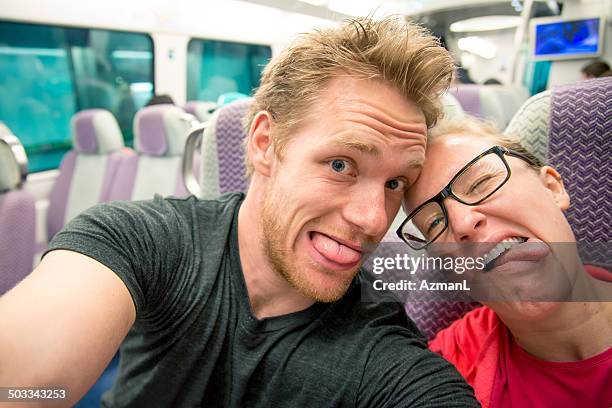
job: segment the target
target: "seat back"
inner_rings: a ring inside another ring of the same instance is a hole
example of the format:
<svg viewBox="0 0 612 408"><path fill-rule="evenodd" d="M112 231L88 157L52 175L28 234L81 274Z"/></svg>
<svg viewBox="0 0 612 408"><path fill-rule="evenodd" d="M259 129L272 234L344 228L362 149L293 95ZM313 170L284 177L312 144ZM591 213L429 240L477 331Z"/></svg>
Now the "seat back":
<svg viewBox="0 0 612 408"><path fill-rule="evenodd" d="M35 250L35 234L36 216L34 196L28 191L24 190L22 186L27 174L27 157L24 149L19 140L0 122L0 296L9 290L29 274L32 270Z"/></svg>
<svg viewBox="0 0 612 408"><path fill-rule="evenodd" d="M526 101L529 97L527 89L521 86L491 85L483 86L481 93L489 93L491 98L495 98L501 110L500 122L499 124L501 129L505 128L519 109Z"/></svg>
<svg viewBox="0 0 612 408"><path fill-rule="evenodd" d="M608 269L612 266L612 228L612 167L610 163L610 153L612 149L612 106L609 101L612 97L612 77L607 77L561 86L537 95L529 99L510 124L505 132L511 136L517 137L528 147L536 146L535 153L546 162L557 169L563 178L571 203L565 215L573 230L584 262L602 266Z"/></svg>
<svg viewBox="0 0 612 408"><path fill-rule="evenodd" d="M466 113L475 117L493 122L498 127L501 129L505 128L508 123L519 108L528 98L528 93L525 88L518 86L490 85L468 84L460 84L450 88L450 93L458 99Z"/></svg>
<svg viewBox="0 0 612 408"><path fill-rule="evenodd" d="M552 90L548 90L537 94L528 99L519 109L506 128L504 133L509 136L518 138L523 146L543 162L547 162L548 150L548 135L550 116L550 101Z"/></svg>
<svg viewBox="0 0 612 408"><path fill-rule="evenodd" d="M201 122L205 122L210 119L214 111L217 107L217 104L213 102L199 101L188 101L184 107L184 110L188 113L192 115L196 118Z"/></svg>
<svg viewBox="0 0 612 408"><path fill-rule="evenodd" d="M481 106L479 86L474 84L460 84L453 86L449 89L449 93L457 99L461 105L466 114L477 117L482 118L482 110Z"/></svg>
<svg viewBox="0 0 612 408"><path fill-rule="evenodd" d="M248 187L248 181L246 177L244 159L245 155L243 145L246 134L242 122L252 102L252 98L245 98L233 102L218 109L213 115L205 131L202 139L201 194L201 198L213 198L231 191L246 191Z"/></svg>
<svg viewBox="0 0 612 408"><path fill-rule="evenodd" d="M65 223L84 210L98 203L108 201L110 196L110 190L120 162L131 155L131 151L124 147L123 137L117 121L111 112L101 109L93 109L79 112L72 117L71 126L73 148L64 157L60 165L58 176L50 194L47 216L47 235L49 240L63 227Z"/></svg>
<svg viewBox="0 0 612 408"><path fill-rule="evenodd" d="M194 117L186 113L179 107L167 104L144 107L136 115L134 121L135 149L137 154L124 160L119 167L116 180L112 187L110 195L110 200L140 200L153 198L156 193L165 196L171 195L183 197L188 195L181 173L181 161L189 129L194 123Z"/></svg>

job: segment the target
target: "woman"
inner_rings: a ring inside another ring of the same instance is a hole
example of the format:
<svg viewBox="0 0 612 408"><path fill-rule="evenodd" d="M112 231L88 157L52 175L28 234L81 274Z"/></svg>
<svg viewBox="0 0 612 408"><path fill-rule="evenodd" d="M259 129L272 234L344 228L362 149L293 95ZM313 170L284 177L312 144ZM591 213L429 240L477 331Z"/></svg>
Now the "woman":
<svg viewBox="0 0 612 408"><path fill-rule="evenodd" d="M448 124L436 131L429 144L424 168L418 180L407 193L405 205L408 218L398 231L401 238L413 248L434 251L467 249L484 258L485 268L466 275L468 281L480 283L483 306L472 311L438 334L430 343L430 348L451 361L474 388L477 397L484 407L612 407L612 303L597 300L610 300L610 273L600 268L582 265L571 229L562 212L569 207L569 197L558 172L549 166L544 166L517 143L504 138L486 124L470 119L457 124Z"/></svg>

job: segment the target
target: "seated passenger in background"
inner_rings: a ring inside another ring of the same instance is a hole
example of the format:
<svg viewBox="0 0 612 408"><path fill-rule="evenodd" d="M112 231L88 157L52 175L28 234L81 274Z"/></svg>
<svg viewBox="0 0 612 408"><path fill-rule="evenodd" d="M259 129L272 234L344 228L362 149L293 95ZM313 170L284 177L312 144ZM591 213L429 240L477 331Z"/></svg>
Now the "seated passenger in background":
<svg viewBox="0 0 612 408"><path fill-rule="evenodd" d="M495 78L489 78L482 83L485 85L502 85L502 82Z"/></svg>
<svg viewBox="0 0 612 408"><path fill-rule="evenodd" d="M327 407L331 406L394 407L477 407L471 388L448 362L430 351L397 303L361 303L359 268L366 253L382 238L399 209L406 186L416 181L424 159L427 129L440 114L439 96L449 85L453 68L452 58L431 35L399 18L375 21L359 18L340 27L305 34L266 66L249 115L246 149L250 185L247 193L229 194L216 200L159 198L140 202L119 202L97 206L74 219L50 244L50 251L30 276L0 300L0 384L4 386L37 386L62 385L68 388L73 402L88 390L121 344L120 372L113 389L102 398L104 407Z"/></svg>
<svg viewBox="0 0 612 408"><path fill-rule="evenodd" d="M609 76L610 75L605 73L610 71L610 66L607 62L599 60L600 61L595 61L590 63L586 65L581 69L582 79L590 79L597 78L605 76Z"/></svg>
<svg viewBox="0 0 612 408"><path fill-rule="evenodd" d="M175 103L171 96L167 94L161 94L157 95L153 95L150 99L146 104L145 106L150 106L164 104L169 104L174 105Z"/></svg>
<svg viewBox="0 0 612 408"><path fill-rule="evenodd" d="M516 142L506 139L487 125L471 119L437 129L429 142L425 164L419 179L407 192L405 205L414 229L402 225L401 236L412 248L425 248L429 253L444 252L457 253L471 247L474 253L484 257L485 269L461 276L487 292L485 305L470 312L437 335L430 343L430 349L439 353L453 363L474 388L477 397L484 407L570 407L609 408L612 404L612 306L610 301L611 275L607 270L582 264L576 248L574 235L563 213L571 203L560 176L553 168L543 165ZM450 184L453 196L447 188L440 196L439 191Z"/></svg>

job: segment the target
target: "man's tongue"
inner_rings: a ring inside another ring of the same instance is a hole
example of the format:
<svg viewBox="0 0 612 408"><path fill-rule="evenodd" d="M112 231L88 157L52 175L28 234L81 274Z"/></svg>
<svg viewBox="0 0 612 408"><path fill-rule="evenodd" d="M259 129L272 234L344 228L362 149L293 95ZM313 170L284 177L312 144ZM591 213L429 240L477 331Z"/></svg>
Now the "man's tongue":
<svg viewBox="0 0 612 408"><path fill-rule="evenodd" d="M318 252L328 259L339 264L351 264L356 262L360 259L361 253L338 242L318 232L312 232L312 239L313 245Z"/></svg>

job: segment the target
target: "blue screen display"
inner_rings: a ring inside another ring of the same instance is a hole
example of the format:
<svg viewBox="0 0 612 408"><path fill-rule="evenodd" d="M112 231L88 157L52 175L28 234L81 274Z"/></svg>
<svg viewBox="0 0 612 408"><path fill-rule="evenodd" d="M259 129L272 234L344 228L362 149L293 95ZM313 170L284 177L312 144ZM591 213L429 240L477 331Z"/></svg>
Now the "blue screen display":
<svg viewBox="0 0 612 408"><path fill-rule="evenodd" d="M599 32L600 18L540 24L536 26L535 41L535 56L559 55L574 54L592 54L597 53L600 39Z"/></svg>

